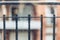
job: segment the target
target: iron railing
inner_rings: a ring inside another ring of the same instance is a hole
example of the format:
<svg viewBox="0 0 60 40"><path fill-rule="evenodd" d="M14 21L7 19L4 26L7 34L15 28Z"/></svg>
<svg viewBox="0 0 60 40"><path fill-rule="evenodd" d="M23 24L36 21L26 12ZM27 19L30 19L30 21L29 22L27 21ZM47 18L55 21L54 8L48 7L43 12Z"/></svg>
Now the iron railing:
<svg viewBox="0 0 60 40"><path fill-rule="evenodd" d="M28 40L30 40L30 22L31 18L40 18L41 20L40 19L41 23L41 39L39 40L43 40L43 18L53 18L53 40L55 40L55 19L60 17L55 17L55 15L52 16L54 17L43 17L43 15L42 15L39 17L31 17L29 14L28 17L18 17L17 14L15 18L16 26L16 40L18 40L18 18L28 18ZM60 2L39 2L41 3L35 2L41 5L60 5ZM6 22L5 20L6 18L4 14L3 16L3 25L4 23L3 27L4 25L3 31L4 29L4 40L6 40L6 27L5 29L6 25L5 26ZM7 2L0 2L0 5L9 5L9 4L11 5L14 4L12 5L16 4L20 4L20 2L11 2L13 3ZM6 17L9 18L13 18L11 17ZM27 3L28 3L28 2L27 1ZM31 2L30 1L30 3L31 3Z"/></svg>
<svg viewBox="0 0 60 40"><path fill-rule="evenodd" d="M15 16L16 29L15 28L16 32L16 40L18 40L18 18L28 18L28 40L30 40L30 33L31 29L30 28L30 24L31 18L40 18L41 24L41 39L39 40L43 40L43 18L53 18L53 40L55 40L55 18L56 18L54 14L53 17L43 17L43 15L42 15L39 17L31 17L29 14L28 17L18 17L18 15ZM5 19L10 17L6 17L4 14L3 16L3 23L4 29L3 27L4 31L4 40L6 40L6 24L5 26L6 22ZM10 18L12 18L11 16Z"/></svg>

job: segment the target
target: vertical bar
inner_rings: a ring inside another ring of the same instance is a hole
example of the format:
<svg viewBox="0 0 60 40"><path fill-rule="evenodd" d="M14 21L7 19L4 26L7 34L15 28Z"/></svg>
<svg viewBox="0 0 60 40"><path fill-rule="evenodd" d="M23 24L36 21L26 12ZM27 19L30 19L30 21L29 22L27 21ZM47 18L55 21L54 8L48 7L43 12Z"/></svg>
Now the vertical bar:
<svg viewBox="0 0 60 40"><path fill-rule="evenodd" d="M16 40L18 40L18 15L16 14L15 18L16 16Z"/></svg>
<svg viewBox="0 0 60 40"><path fill-rule="evenodd" d="M5 22L6 24L5 19L5 15L3 15L3 26L4 36L4 40L6 40L6 32L5 25L6 27Z"/></svg>
<svg viewBox="0 0 60 40"><path fill-rule="evenodd" d="M53 40L55 40L55 15L53 15Z"/></svg>
<svg viewBox="0 0 60 40"><path fill-rule="evenodd" d="M41 40L43 40L43 16L42 14L40 18L41 20Z"/></svg>
<svg viewBox="0 0 60 40"><path fill-rule="evenodd" d="M30 40L30 15L28 15L28 40Z"/></svg>

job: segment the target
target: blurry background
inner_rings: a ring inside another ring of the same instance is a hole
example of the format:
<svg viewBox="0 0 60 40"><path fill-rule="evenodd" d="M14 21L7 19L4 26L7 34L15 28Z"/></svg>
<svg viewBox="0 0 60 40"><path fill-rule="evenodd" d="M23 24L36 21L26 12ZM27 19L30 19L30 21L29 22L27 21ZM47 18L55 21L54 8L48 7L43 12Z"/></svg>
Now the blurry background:
<svg viewBox="0 0 60 40"><path fill-rule="evenodd" d="M40 17L42 13L43 16L49 17L53 17L54 13L56 17L57 16L60 16L60 5L42 5L29 3L24 4L20 3L19 5L0 5L0 17L3 17L4 12L7 17L11 17L12 15L12 18L6 18L6 21L13 21L15 20L14 16L16 16L16 14L20 17L23 16L21 17L26 16L27 17L29 13L32 17ZM53 40L53 35L52 37L53 33L52 34L53 30L52 32L53 28L52 30L53 26L52 23L53 25L53 18L44 18L43 23L43 40ZM18 35L18 39L21 40L28 40L28 34L27 29L25 30L24 28L23 30L19 30ZM6 40L15 40L15 31L13 28L12 30L8 29L6 32ZM36 29L38 30L32 30L31 33L31 40L40 40L40 29ZM60 24L59 26L60 22L59 19L60 21L59 17L58 19L55 20L57 20L56 23L56 30L57 28L56 33L57 37L56 35L56 40L59 40L60 38L60 34L59 36L60 32ZM50 1L54 2L53 1L57 2L55 1L60 1L60 0L0 0L1 1L48 1L46 2ZM28 21L27 18L19 18L18 21L19 22L20 21L24 21L22 22ZM0 30L1 31L0 34L0 36L1 34L0 39L3 40L3 30ZM33 20L34 21L40 21L40 18L32 18L31 21ZM0 18L1 22L3 18ZM21 26L23 27L26 25ZM13 22L11 23L15 24ZM10 23L10 25L11 25L11 24ZM34 27L34 26L33 25L33 27ZM35 39L35 37L36 37L36 38Z"/></svg>

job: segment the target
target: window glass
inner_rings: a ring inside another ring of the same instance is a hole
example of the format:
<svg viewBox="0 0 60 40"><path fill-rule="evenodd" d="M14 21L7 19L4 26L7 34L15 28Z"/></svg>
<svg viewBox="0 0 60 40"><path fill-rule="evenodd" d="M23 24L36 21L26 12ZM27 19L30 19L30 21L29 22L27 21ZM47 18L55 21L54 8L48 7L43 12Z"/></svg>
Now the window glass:
<svg viewBox="0 0 60 40"><path fill-rule="evenodd" d="M56 2L58 0L45 0L48 2L53 1L51 2Z"/></svg>
<svg viewBox="0 0 60 40"><path fill-rule="evenodd" d="M16 14L17 8L16 7L12 7L12 20L15 20L15 17L17 13Z"/></svg>
<svg viewBox="0 0 60 40"><path fill-rule="evenodd" d="M55 11L54 7L50 7L51 13L52 15L56 14L53 12ZM53 23L53 18L51 18L51 23Z"/></svg>
<svg viewBox="0 0 60 40"><path fill-rule="evenodd" d="M0 0L1 1L3 0Z"/></svg>
<svg viewBox="0 0 60 40"><path fill-rule="evenodd" d="M4 0L7 1L39 1L37 0Z"/></svg>
<svg viewBox="0 0 60 40"><path fill-rule="evenodd" d="M0 8L0 17L3 17L1 5ZM1 18L0 18L1 21L3 19Z"/></svg>
<svg viewBox="0 0 60 40"><path fill-rule="evenodd" d="M13 16L12 20L16 20L15 19L14 17L16 16L17 13L18 15L18 17L28 17L29 13L32 17L33 16L33 12L34 13L32 4L26 4L18 6L14 7L16 6L12 7L12 18ZM26 18L19 18L19 20L29 20Z"/></svg>
<svg viewBox="0 0 60 40"><path fill-rule="evenodd" d="M55 13L55 7L50 5L51 6L47 6L46 9L46 16L49 17L53 17L53 16ZM47 22L46 20L47 24L49 24L49 25L53 23L53 18L46 18Z"/></svg>
<svg viewBox="0 0 60 40"><path fill-rule="evenodd" d="M20 16L20 17L23 16L24 17L25 16L25 17L28 17L28 14L30 14L31 16L33 16L33 6L31 4L26 4L24 6L23 9L21 9L19 10L20 12L18 13L18 16ZM27 20L27 18L20 18L20 20ZM21 11L22 11L22 12Z"/></svg>
<svg viewBox="0 0 60 40"><path fill-rule="evenodd" d="M4 0L7 1L20 1L18 0Z"/></svg>

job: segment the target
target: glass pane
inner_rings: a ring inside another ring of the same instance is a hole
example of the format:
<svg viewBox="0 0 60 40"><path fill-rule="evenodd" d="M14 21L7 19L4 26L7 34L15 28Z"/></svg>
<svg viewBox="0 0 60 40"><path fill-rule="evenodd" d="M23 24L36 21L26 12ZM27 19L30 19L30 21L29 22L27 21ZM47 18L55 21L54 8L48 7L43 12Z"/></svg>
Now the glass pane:
<svg viewBox="0 0 60 40"><path fill-rule="evenodd" d="M39 1L37 0L4 0L7 1ZM1 0L1 1L2 1L3 0Z"/></svg>
<svg viewBox="0 0 60 40"><path fill-rule="evenodd" d="M20 1L18 0L4 0L7 1Z"/></svg>
<svg viewBox="0 0 60 40"><path fill-rule="evenodd" d="M32 17L34 12L33 9L33 5L31 4L21 4L19 5L12 5L11 10L11 16L13 17L12 20L16 20L15 19L14 17L16 16L17 13L18 17L28 17L28 15L29 13ZM27 20L27 18L19 18L19 20Z"/></svg>
<svg viewBox="0 0 60 40"><path fill-rule="evenodd" d="M31 5L23 5L25 6L21 8L23 9L18 10L21 12L17 13L19 14L17 15L21 17L22 15L23 17L25 17L23 16L28 17L28 13L29 14L32 16L33 16L33 6ZM27 18L20 18L20 20L27 20Z"/></svg>
<svg viewBox="0 0 60 40"><path fill-rule="evenodd" d="M47 6L46 11L46 16L49 17L53 17L54 13L55 15L55 9L57 9L51 6ZM47 21L46 21L48 25L49 25L53 23L53 18L46 18Z"/></svg>

